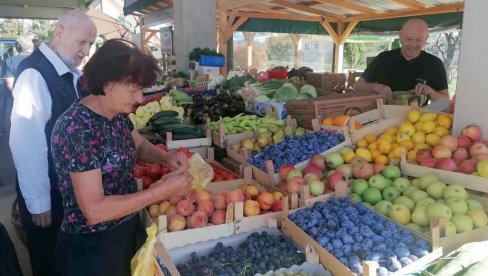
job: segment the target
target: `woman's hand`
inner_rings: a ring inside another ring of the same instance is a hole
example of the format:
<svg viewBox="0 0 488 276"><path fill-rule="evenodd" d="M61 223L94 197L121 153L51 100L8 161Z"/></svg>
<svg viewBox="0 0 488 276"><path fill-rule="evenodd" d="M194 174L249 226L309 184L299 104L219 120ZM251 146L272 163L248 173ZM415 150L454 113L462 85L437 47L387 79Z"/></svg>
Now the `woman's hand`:
<svg viewBox="0 0 488 276"><path fill-rule="evenodd" d="M173 195L185 195L190 191L191 187L192 176L187 172L181 172L175 171L170 173L163 176L162 178L151 185L151 189L153 189L158 193L164 194L166 199Z"/></svg>
<svg viewBox="0 0 488 276"><path fill-rule="evenodd" d="M189 166L189 161L187 157L183 154L179 152L175 151L170 151L172 152L164 152L164 156L163 159L165 164L171 167L174 171L179 172L184 172L188 170Z"/></svg>

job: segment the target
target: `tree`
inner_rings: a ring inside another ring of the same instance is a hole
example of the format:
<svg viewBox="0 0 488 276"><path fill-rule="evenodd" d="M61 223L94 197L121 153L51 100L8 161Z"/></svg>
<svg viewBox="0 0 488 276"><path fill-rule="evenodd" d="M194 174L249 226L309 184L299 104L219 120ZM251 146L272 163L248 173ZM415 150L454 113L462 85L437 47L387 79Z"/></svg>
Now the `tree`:
<svg viewBox="0 0 488 276"><path fill-rule="evenodd" d="M33 21L32 25L31 32L37 39L42 40L48 40L50 37L54 29L54 21L46 20L35 20L37 21Z"/></svg>
<svg viewBox="0 0 488 276"><path fill-rule="evenodd" d="M343 56L344 54L344 61L349 69L351 69L355 68L359 64L360 60L363 55L363 45L360 43L346 43L345 42Z"/></svg>
<svg viewBox="0 0 488 276"><path fill-rule="evenodd" d="M287 35L285 40L281 37L277 36L278 37L271 37L266 40L266 53L269 61L276 62L280 65L288 65L288 64L292 58L293 45L288 36Z"/></svg>
<svg viewBox="0 0 488 276"><path fill-rule="evenodd" d="M22 22L20 20L12 19L6 19L0 22L0 37L5 38L15 39L17 37L21 35L25 32Z"/></svg>
<svg viewBox="0 0 488 276"><path fill-rule="evenodd" d="M251 68L254 69L263 70L267 69L266 66L268 60L265 48L263 43L252 43L252 64ZM246 43L234 43L234 52L233 50L234 65L239 66L242 70L247 67L247 47Z"/></svg>
<svg viewBox="0 0 488 276"><path fill-rule="evenodd" d="M455 76L457 72L457 68L459 57L459 53L461 41L461 32L448 32L446 33L439 34L436 41L432 46L436 50L439 57L443 62L446 72L449 84ZM445 44L441 39L443 36L445 39Z"/></svg>

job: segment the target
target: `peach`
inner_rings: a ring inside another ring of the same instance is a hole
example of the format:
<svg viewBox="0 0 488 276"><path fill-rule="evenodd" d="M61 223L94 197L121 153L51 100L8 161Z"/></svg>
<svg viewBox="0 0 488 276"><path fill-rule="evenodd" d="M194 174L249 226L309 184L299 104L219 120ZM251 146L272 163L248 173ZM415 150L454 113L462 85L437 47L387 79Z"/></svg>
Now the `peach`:
<svg viewBox="0 0 488 276"><path fill-rule="evenodd" d="M243 192L242 195L243 193L243 197L244 201L248 200L253 199L249 193Z"/></svg>
<svg viewBox="0 0 488 276"><path fill-rule="evenodd" d="M166 213L170 207L171 206L169 201L164 201L160 203L159 208L159 214L162 215L166 214Z"/></svg>
<svg viewBox="0 0 488 276"><path fill-rule="evenodd" d="M257 187L253 185L248 185L244 188L246 189L242 192L244 192L250 195L251 198L254 199L258 197L259 193L259 191Z"/></svg>
<svg viewBox="0 0 488 276"><path fill-rule="evenodd" d="M469 151L470 155L474 157L480 154L488 154L488 147L484 144L480 142L474 142L470 148Z"/></svg>
<svg viewBox="0 0 488 276"><path fill-rule="evenodd" d="M166 212L166 214L168 217L172 215L177 214L177 211L176 206L170 206Z"/></svg>
<svg viewBox="0 0 488 276"><path fill-rule="evenodd" d="M273 195L271 193L267 192L264 192L259 195L257 200L259 203L260 208L263 210L269 210L274 201Z"/></svg>
<svg viewBox="0 0 488 276"><path fill-rule="evenodd" d="M462 129L462 131L461 134L468 137L473 143L481 138L481 131L479 127L474 125L470 125Z"/></svg>
<svg viewBox="0 0 488 276"><path fill-rule="evenodd" d="M452 152L451 148L445 145L436 145L432 150L432 154L434 158L439 158L437 159L444 158L449 158L452 156Z"/></svg>
<svg viewBox="0 0 488 276"><path fill-rule="evenodd" d="M204 190L196 192L196 201L199 202L201 201L210 200L210 196L211 197L210 193Z"/></svg>
<svg viewBox="0 0 488 276"><path fill-rule="evenodd" d="M271 206L271 211L274 212L282 211L283 209L283 204L282 200L278 200L280 201L275 201Z"/></svg>
<svg viewBox="0 0 488 276"><path fill-rule="evenodd" d="M450 151L455 151L458 147L458 139L455 137L451 135L446 135L440 139L438 144L443 145L449 146L448 147L452 150Z"/></svg>
<svg viewBox="0 0 488 276"><path fill-rule="evenodd" d="M192 188L189 192L189 193L184 196L184 199L188 200L192 203L195 203L197 200L197 194L196 190Z"/></svg>
<svg viewBox="0 0 488 276"><path fill-rule="evenodd" d="M416 160L420 163L422 163L425 159L430 158L432 158L432 153L430 149L421 149L417 151Z"/></svg>
<svg viewBox="0 0 488 276"><path fill-rule="evenodd" d="M283 193L279 192L274 192L272 193L274 201L278 201L282 199L283 197Z"/></svg>
<svg viewBox="0 0 488 276"><path fill-rule="evenodd" d="M179 231L185 229L186 223L185 217L183 215L177 214L171 215L173 216L168 217L168 229L170 232Z"/></svg>
<svg viewBox="0 0 488 276"><path fill-rule="evenodd" d="M469 149L471 147L472 143L469 137L462 135L458 137L458 147L461 148Z"/></svg>
<svg viewBox="0 0 488 276"><path fill-rule="evenodd" d="M226 193L226 198L225 196L226 204L228 204L236 202L244 202L244 197L242 192L238 190L233 190L235 191L230 191Z"/></svg>
<svg viewBox="0 0 488 276"><path fill-rule="evenodd" d="M180 195L173 195L169 198L171 199L169 200L171 205L175 205L176 206L178 202L182 200L184 198Z"/></svg>
<svg viewBox="0 0 488 276"><path fill-rule="evenodd" d="M214 197L211 200L213 203L215 209L218 210L225 210L227 206L224 195L218 195Z"/></svg>
<svg viewBox="0 0 488 276"><path fill-rule="evenodd" d="M203 200L198 202L197 211L201 211L207 215L207 216L211 216L213 213L215 209L213 204L212 201L208 200Z"/></svg>
<svg viewBox="0 0 488 276"><path fill-rule="evenodd" d="M208 218L204 212L200 211L196 211L189 217L187 222L188 222L190 228L199 228L204 227L206 226L208 222Z"/></svg>
<svg viewBox="0 0 488 276"><path fill-rule="evenodd" d="M304 178L300 176L297 176L291 179L286 182L286 191L289 193L298 193L299 191L301 186L305 185L305 180Z"/></svg>
<svg viewBox="0 0 488 276"><path fill-rule="evenodd" d="M248 200L244 202L244 215L247 216L252 216L259 215L261 211L260 208L259 204L257 201L253 200Z"/></svg>
<svg viewBox="0 0 488 276"><path fill-rule="evenodd" d="M450 158L440 158L437 162L435 166L435 168L443 170L451 171L455 171L457 170L457 166L455 162L455 161Z"/></svg>
<svg viewBox="0 0 488 276"><path fill-rule="evenodd" d="M159 213L159 205L155 204L151 205L150 205L148 209L148 212L151 218L154 218L158 217Z"/></svg>
<svg viewBox="0 0 488 276"><path fill-rule="evenodd" d="M211 223L215 224L216 225L220 224L224 224L226 220L226 211L222 210L215 210L211 217Z"/></svg>
<svg viewBox="0 0 488 276"><path fill-rule="evenodd" d="M195 208L191 201L187 200L182 200L180 201L179 201L176 207L178 213L184 216L188 216L192 214L194 212Z"/></svg>
<svg viewBox="0 0 488 276"><path fill-rule="evenodd" d="M468 159L461 162L458 168L458 171L466 174L470 174L476 171L476 166L478 161L474 159Z"/></svg>

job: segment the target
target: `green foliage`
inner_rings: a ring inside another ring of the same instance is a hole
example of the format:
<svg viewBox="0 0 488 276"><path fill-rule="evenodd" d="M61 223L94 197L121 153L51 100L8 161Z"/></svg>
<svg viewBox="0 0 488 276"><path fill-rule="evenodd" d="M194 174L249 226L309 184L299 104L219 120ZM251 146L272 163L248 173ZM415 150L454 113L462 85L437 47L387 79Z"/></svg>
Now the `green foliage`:
<svg viewBox="0 0 488 276"><path fill-rule="evenodd" d="M211 49L207 47L203 49L199 48L201 47L196 47L198 48L195 48L190 52L189 57L190 61L198 61L201 55L212 56L223 56L222 54L218 53L214 50Z"/></svg>
<svg viewBox="0 0 488 276"><path fill-rule="evenodd" d="M268 58L268 60L275 60L280 62L284 62L289 61L289 60L292 55L293 47L290 43L282 42L278 42L268 46L266 50Z"/></svg>
<svg viewBox="0 0 488 276"><path fill-rule="evenodd" d="M356 68L356 67L360 60L362 56L363 52L363 44L359 43L346 43L344 46L344 53L343 51L344 56L344 60L347 64L347 68Z"/></svg>
<svg viewBox="0 0 488 276"><path fill-rule="evenodd" d="M394 50L392 49L396 49L401 48L401 44L399 39L395 39L392 43L391 49Z"/></svg>
<svg viewBox="0 0 488 276"><path fill-rule="evenodd" d="M38 39L43 41L48 40L51 36L54 30L54 23L53 21L45 20L37 20L33 22L31 30L32 35L36 37Z"/></svg>
<svg viewBox="0 0 488 276"><path fill-rule="evenodd" d="M0 22L0 37L5 38L15 39L17 37L23 34L24 34L24 29L22 24L20 20L12 19L6 19Z"/></svg>

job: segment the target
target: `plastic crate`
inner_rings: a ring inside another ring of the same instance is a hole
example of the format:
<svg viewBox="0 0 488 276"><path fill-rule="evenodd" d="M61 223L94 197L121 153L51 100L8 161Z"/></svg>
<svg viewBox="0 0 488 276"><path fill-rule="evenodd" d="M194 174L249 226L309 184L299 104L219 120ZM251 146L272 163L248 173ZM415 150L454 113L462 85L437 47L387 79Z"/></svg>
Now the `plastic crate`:
<svg viewBox="0 0 488 276"><path fill-rule="evenodd" d="M224 66L225 62L225 57L223 56L210 56L202 55L200 56L199 65L202 66L220 67Z"/></svg>
<svg viewBox="0 0 488 276"><path fill-rule="evenodd" d="M269 70L267 72L269 79L287 79L287 74L288 74L287 70Z"/></svg>

